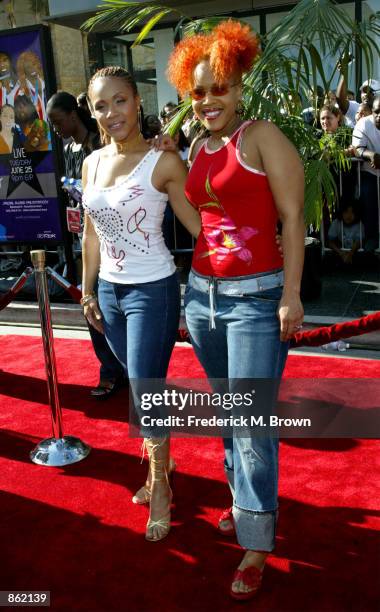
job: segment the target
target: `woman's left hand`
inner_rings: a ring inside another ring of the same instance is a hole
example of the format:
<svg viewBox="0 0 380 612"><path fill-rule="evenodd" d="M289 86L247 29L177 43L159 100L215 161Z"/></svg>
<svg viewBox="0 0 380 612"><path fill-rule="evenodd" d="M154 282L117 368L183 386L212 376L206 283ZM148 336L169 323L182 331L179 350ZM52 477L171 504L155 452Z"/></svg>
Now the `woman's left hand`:
<svg viewBox="0 0 380 612"><path fill-rule="evenodd" d="M151 147L158 151L169 151L178 153L178 149L176 144L173 138L168 134L159 134L153 138L148 141Z"/></svg>
<svg viewBox="0 0 380 612"><path fill-rule="evenodd" d="M281 341L287 341L302 328L302 326L304 315L304 310L298 293L292 294L283 294L278 309L278 315L281 327L280 336Z"/></svg>

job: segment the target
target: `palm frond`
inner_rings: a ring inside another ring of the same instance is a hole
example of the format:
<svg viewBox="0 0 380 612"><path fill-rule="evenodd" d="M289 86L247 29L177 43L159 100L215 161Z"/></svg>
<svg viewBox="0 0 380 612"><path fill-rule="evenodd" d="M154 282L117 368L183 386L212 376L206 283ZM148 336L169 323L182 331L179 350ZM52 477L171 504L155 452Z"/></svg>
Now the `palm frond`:
<svg viewBox="0 0 380 612"><path fill-rule="evenodd" d="M142 30L138 37L140 43L154 26L166 15L170 13L174 13L179 17L188 18L185 14L174 7L162 4L147 1L143 2L123 0L102 0L103 5L99 5L99 10L95 15L84 22L80 28L87 30L101 29L111 31L129 31L138 26L142 26Z"/></svg>
<svg viewBox="0 0 380 612"><path fill-rule="evenodd" d="M132 47L139 45L146 37L157 23L166 15L171 12L171 9L164 9L159 11L154 15L149 20L144 26L138 35L133 43Z"/></svg>
<svg viewBox="0 0 380 612"><path fill-rule="evenodd" d="M312 225L318 230L321 223L324 204L327 204L329 210L333 210L337 200L337 188L333 177L330 171L328 163L323 159L311 159L304 163L305 175L305 221L306 225Z"/></svg>
<svg viewBox="0 0 380 612"><path fill-rule="evenodd" d="M187 98L178 105L177 110L170 121L165 128L164 133L168 134L172 137L178 132L182 124L192 108L191 99Z"/></svg>
<svg viewBox="0 0 380 612"><path fill-rule="evenodd" d="M183 27L183 37L193 36L200 33L208 33L222 21L226 20L226 16L221 16L209 17L198 19L193 19Z"/></svg>

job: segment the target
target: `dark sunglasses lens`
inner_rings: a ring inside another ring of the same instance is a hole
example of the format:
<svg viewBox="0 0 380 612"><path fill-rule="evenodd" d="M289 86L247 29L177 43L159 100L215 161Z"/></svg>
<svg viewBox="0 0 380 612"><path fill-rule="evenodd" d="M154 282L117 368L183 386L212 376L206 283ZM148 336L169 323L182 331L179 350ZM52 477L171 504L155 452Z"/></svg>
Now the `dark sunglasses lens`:
<svg viewBox="0 0 380 612"><path fill-rule="evenodd" d="M229 86L226 84L222 84L224 85L215 85L211 87L211 91L212 95L217 96L221 96L226 95L229 89Z"/></svg>
<svg viewBox="0 0 380 612"><path fill-rule="evenodd" d="M204 98L206 94L205 90L202 88L194 88L191 93L191 97L196 100L200 100Z"/></svg>

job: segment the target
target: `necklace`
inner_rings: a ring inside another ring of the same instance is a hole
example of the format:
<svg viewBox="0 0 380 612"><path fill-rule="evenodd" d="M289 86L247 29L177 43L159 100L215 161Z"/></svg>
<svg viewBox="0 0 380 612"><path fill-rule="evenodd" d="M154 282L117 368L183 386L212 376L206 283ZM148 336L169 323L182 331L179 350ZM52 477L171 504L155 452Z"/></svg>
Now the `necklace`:
<svg viewBox="0 0 380 612"><path fill-rule="evenodd" d="M145 141L140 131L135 137L118 142L115 142L116 148L117 150L117 154L124 154L129 152L135 149L138 144L141 144Z"/></svg>

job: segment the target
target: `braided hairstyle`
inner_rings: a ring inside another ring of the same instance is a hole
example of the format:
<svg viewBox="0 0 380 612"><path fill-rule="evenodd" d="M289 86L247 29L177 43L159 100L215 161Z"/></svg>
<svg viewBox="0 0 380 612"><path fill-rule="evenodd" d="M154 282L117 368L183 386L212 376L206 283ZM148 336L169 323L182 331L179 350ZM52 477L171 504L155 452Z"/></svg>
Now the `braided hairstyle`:
<svg viewBox="0 0 380 612"><path fill-rule="evenodd" d="M90 99L90 94L91 88L96 80L99 78L110 77L116 77L124 79L125 81L131 88L134 96L138 96L138 91L136 82L132 75L128 71L123 68L119 66L109 66L98 69L91 78L89 82L88 91L88 96L89 102L92 106ZM110 144L111 140L110 137L100 125L98 124L102 145ZM140 113L142 113L142 109L140 105Z"/></svg>

